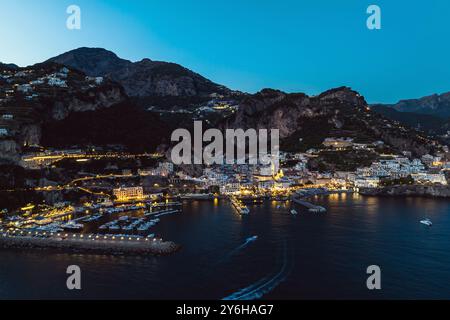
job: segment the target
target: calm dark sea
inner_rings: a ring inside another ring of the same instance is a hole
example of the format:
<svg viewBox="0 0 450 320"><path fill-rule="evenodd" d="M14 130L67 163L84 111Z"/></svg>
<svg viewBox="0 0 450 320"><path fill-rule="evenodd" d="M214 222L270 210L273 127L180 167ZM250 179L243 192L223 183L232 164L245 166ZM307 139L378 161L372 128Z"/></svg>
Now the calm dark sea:
<svg viewBox="0 0 450 320"><path fill-rule="evenodd" d="M34 252L0 251L0 298L7 299L83 298L88 299L122 298L127 299L311 299L321 298L332 299L418 299L450 299L450 201L420 198L372 198L344 194L314 199L329 210L326 214L300 213L297 217L289 214L289 203L268 202L250 207L252 214L242 219L226 201L185 203L183 214L163 217L154 232L183 246L182 251L167 257L121 257L94 255L55 254L48 251ZM82 290L77 292L66 290L66 267L75 264L82 268ZM374 292L366 288L366 267L373 264L381 266L381 290ZM418 222L426 216L433 221L433 227L426 227ZM247 237L258 235L257 241L246 242Z"/></svg>

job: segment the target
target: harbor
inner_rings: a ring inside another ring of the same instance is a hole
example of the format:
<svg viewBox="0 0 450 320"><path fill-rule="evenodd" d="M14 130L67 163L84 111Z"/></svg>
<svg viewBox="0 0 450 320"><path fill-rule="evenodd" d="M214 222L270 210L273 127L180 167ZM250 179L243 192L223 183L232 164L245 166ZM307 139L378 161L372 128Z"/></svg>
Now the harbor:
<svg viewBox="0 0 450 320"><path fill-rule="evenodd" d="M354 266L366 266L367 262L378 258L385 259L385 267L391 269L400 268L412 260L411 271L419 283L409 283L410 273L396 273L392 277L393 289L380 291L383 298L408 299L427 297L430 291L436 299L448 298L449 293L445 285L435 286L444 277L448 278L450 273L447 269L420 278L426 268L437 270L443 261L449 261L448 235L450 231L449 202L441 199L370 198L354 194L343 194L314 198L314 203L327 208L327 214L302 214L300 209L297 217L292 217L288 212L289 203L283 204L271 201L249 206L251 213L243 218L237 214L230 201L201 201L184 204L182 213L165 216L149 232L163 235L163 241L170 240L182 246L179 250L156 253L163 248L155 245L154 251L137 254L121 245L134 246L137 241L119 238L126 232L112 233L106 230L102 236L115 237L116 244L108 244L100 237L96 240L82 241L95 248L85 247L78 238L91 235L76 233L76 240L66 239L58 249L58 242L52 240L51 248L38 237L32 240L34 246L29 248L30 242L18 244L19 238L1 239L2 271L10 276L4 280L4 289L0 294L4 298L42 299L46 298L121 299L133 298L164 299L204 299L219 300L266 278L268 282L282 270L285 249L297 255L286 254L286 262L293 270L270 283L275 283L287 276L278 286L264 294L263 299L286 299L292 296L320 299L359 298L370 299L373 295L360 280L361 274L365 275L365 268L356 274ZM80 265L86 285L80 293L69 292L64 285L65 268L70 265ZM424 213L434 224L430 227L418 222L424 218ZM385 237L393 241L392 245L379 247ZM316 268L325 262L328 273ZM384 235L374 237L374 227ZM37 289L30 291L30 280ZM67 248L71 243L77 245L76 249ZM368 240L360 242L360 235ZM348 286L341 286L343 278ZM258 236L257 241L251 241L253 236ZM406 214L396 214L403 209ZM117 254L121 249L128 252ZM74 233L66 232L71 238ZM387 259L394 256L399 259Z"/></svg>
<svg viewBox="0 0 450 320"><path fill-rule="evenodd" d="M165 255L173 253L179 249L178 245L170 241L163 241L161 236L157 235L152 229L159 223L164 216L181 213L181 202L166 202L160 203L155 202L143 203L135 203L105 207L101 206L92 207L88 210L84 208L74 208L70 210L66 210L65 215L52 215L31 217L27 220L13 219L0 229L0 248L37 249L50 249L68 252L77 252L101 254L138 255Z"/></svg>

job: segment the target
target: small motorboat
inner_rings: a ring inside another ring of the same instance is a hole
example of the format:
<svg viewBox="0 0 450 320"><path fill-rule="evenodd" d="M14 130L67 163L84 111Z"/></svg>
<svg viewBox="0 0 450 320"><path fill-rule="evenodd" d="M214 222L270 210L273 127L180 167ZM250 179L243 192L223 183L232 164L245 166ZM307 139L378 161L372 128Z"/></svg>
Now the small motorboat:
<svg viewBox="0 0 450 320"><path fill-rule="evenodd" d="M245 240L248 242L256 241L258 238L259 237L255 235L255 236L250 237Z"/></svg>
<svg viewBox="0 0 450 320"><path fill-rule="evenodd" d="M290 211L292 215L296 215L299 213L294 209L293 209Z"/></svg>
<svg viewBox="0 0 450 320"><path fill-rule="evenodd" d="M421 223L428 226L432 226L432 224L431 220L427 218L428 219L424 219L419 222Z"/></svg>
<svg viewBox="0 0 450 320"><path fill-rule="evenodd" d="M239 209L238 210L241 215L248 215L250 211L247 207L243 207Z"/></svg>

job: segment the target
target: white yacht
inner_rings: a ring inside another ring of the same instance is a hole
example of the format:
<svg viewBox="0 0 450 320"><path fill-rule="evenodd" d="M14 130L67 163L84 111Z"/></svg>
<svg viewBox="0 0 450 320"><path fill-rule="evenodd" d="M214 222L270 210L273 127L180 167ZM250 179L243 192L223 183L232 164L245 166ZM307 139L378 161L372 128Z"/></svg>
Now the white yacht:
<svg viewBox="0 0 450 320"><path fill-rule="evenodd" d="M256 235L254 236L248 237L246 240L246 242L252 242L257 240L258 238L258 236Z"/></svg>
<svg viewBox="0 0 450 320"><path fill-rule="evenodd" d="M427 218L420 221L420 223L421 223L428 226L432 226L432 223L430 219Z"/></svg>

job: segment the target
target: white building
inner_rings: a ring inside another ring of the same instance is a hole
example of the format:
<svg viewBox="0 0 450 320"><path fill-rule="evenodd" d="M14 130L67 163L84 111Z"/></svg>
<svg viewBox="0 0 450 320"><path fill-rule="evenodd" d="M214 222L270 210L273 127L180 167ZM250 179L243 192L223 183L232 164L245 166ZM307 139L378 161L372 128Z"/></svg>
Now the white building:
<svg viewBox="0 0 450 320"><path fill-rule="evenodd" d="M260 167L259 170L260 175L265 176L273 176L274 174L274 173L271 166L263 166L265 167Z"/></svg>
<svg viewBox="0 0 450 320"><path fill-rule="evenodd" d="M103 77L93 77L87 76L86 75L85 80L91 82L95 82L96 85L101 85L103 83L104 79Z"/></svg>
<svg viewBox="0 0 450 320"><path fill-rule="evenodd" d="M227 183L221 187L221 193L228 194L235 193L239 192L241 188L241 184L240 183L236 181L232 181Z"/></svg>
<svg viewBox="0 0 450 320"><path fill-rule="evenodd" d="M16 85L17 92L18 91L25 93L28 93L32 91L32 86L29 84L24 84L20 85Z"/></svg>
<svg viewBox="0 0 450 320"><path fill-rule="evenodd" d="M29 83L32 85L40 85L44 84L44 80L42 79L36 79L38 80L34 80Z"/></svg>
<svg viewBox="0 0 450 320"><path fill-rule="evenodd" d="M306 155L302 153L296 153L293 158L296 160L307 161L307 159L308 159Z"/></svg>
<svg viewBox="0 0 450 320"><path fill-rule="evenodd" d="M101 85L103 82L104 78L102 77L97 77L95 78L95 82L97 85Z"/></svg>
<svg viewBox="0 0 450 320"><path fill-rule="evenodd" d="M292 182L288 179L285 177L283 177L275 182L274 185L275 188L284 189L289 188L292 184Z"/></svg>
<svg viewBox="0 0 450 320"><path fill-rule="evenodd" d="M174 167L173 163L171 162L161 162L163 163L159 163L158 169L160 175L166 177L173 173Z"/></svg>
<svg viewBox="0 0 450 320"><path fill-rule="evenodd" d="M307 167L307 162L299 162L295 165L294 169L298 171L306 171Z"/></svg>
<svg viewBox="0 0 450 320"><path fill-rule="evenodd" d="M39 97L39 95L35 93L32 94L25 97L26 100L30 101L34 99Z"/></svg>
<svg viewBox="0 0 450 320"><path fill-rule="evenodd" d="M366 177L371 176L373 171L369 167L365 167L363 168L357 168L357 172L356 173L358 177Z"/></svg>
<svg viewBox="0 0 450 320"><path fill-rule="evenodd" d="M434 157L432 155L428 154L427 154L423 156L422 156L421 160L423 160L421 161L427 165L431 165L433 163Z"/></svg>
<svg viewBox="0 0 450 320"><path fill-rule="evenodd" d="M270 155L270 165L264 165L259 168L260 175L265 176L274 176L278 173L280 166L279 167L280 157L277 155Z"/></svg>
<svg viewBox="0 0 450 320"><path fill-rule="evenodd" d="M399 157L394 159L388 160L383 160L376 162L372 163L371 167L361 168L357 169L357 175L361 177L387 177L395 179L399 178L403 178L415 173L419 173L424 171L425 167L419 159L415 159L410 162L408 158Z"/></svg>
<svg viewBox="0 0 450 320"><path fill-rule="evenodd" d="M355 179L355 187L360 188L375 188L379 186L380 180L378 177L359 177Z"/></svg>
<svg viewBox="0 0 450 320"><path fill-rule="evenodd" d="M27 74L23 71L20 71L14 74L16 75L13 76L18 77L25 77L26 75Z"/></svg>
<svg viewBox="0 0 450 320"><path fill-rule="evenodd" d="M353 149L358 150L367 150L369 146L368 144L360 143L353 143Z"/></svg>
<svg viewBox="0 0 450 320"><path fill-rule="evenodd" d="M218 172L210 168L205 168L207 169L204 169L203 175L206 180L208 185L224 185L228 177L228 176L221 172Z"/></svg>
<svg viewBox="0 0 450 320"><path fill-rule="evenodd" d="M70 70L66 67L64 67L60 69L59 73L62 74L66 75L67 76Z"/></svg>
<svg viewBox="0 0 450 320"><path fill-rule="evenodd" d="M440 174L422 173L418 173L416 174L412 174L412 178L413 178L415 182L424 183L434 183L438 184L447 185L447 181L444 174Z"/></svg>
<svg viewBox="0 0 450 320"><path fill-rule="evenodd" d="M273 180L267 180L263 181L259 181L258 184L258 188L261 189L265 190L272 189L274 187L275 183Z"/></svg>
<svg viewBox="0 0 450 320"><path fill-rule="evenodd" d="M48 85L52 86L63 87L67 87L66 81L64 80L62 80L56 77L49 77L48 80Z"/></svg>

